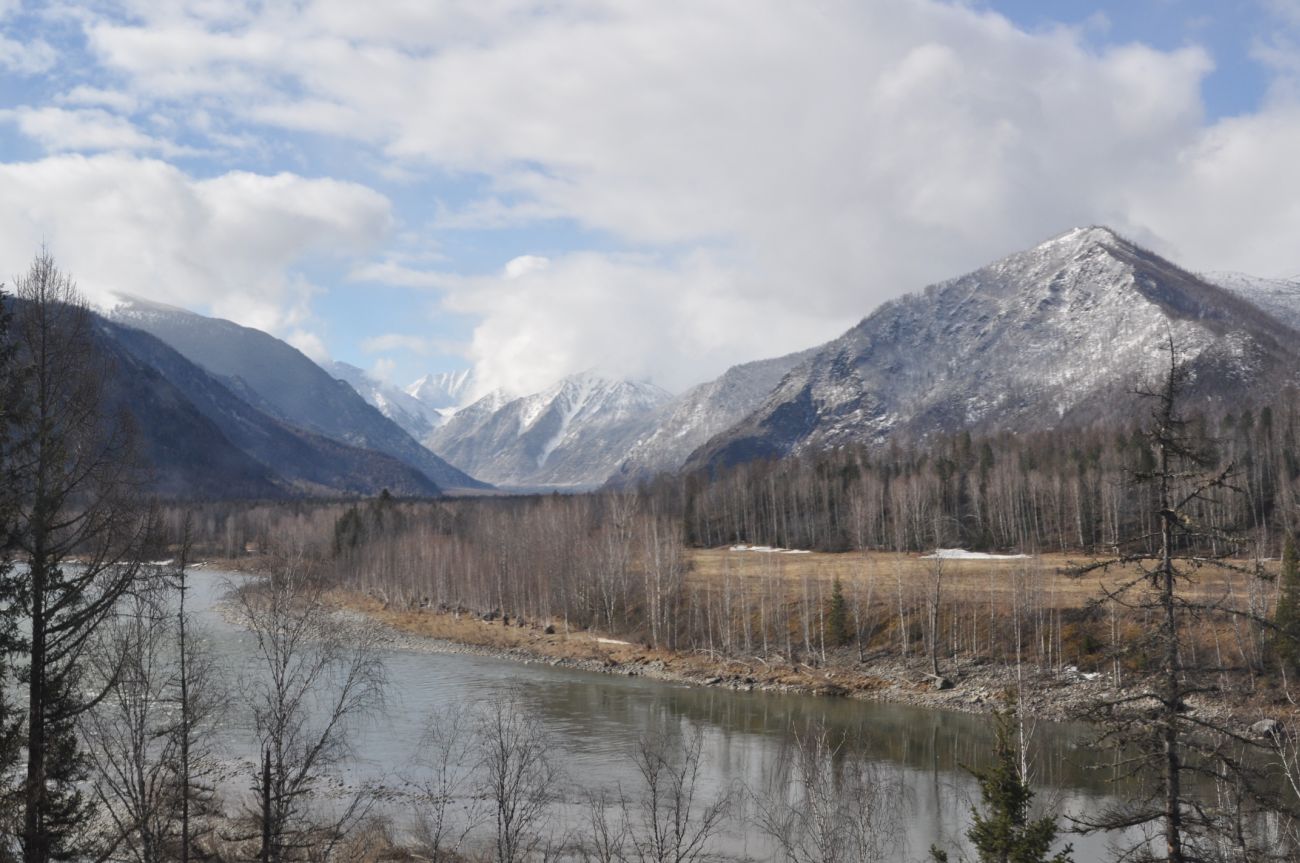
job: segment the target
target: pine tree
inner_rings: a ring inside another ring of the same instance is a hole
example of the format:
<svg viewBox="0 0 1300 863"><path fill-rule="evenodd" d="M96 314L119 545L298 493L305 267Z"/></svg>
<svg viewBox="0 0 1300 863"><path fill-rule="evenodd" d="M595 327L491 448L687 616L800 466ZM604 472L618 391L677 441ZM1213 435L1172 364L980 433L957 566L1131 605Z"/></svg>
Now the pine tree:
<svg viewBox="0 0 1300 863"><path fill-rule="evenodd" d="M1072 848L1068 845L1054 856L1047 857L1059 833L1055 816L1046 815L1031 821L1030 814L1034 793L1022 771L1018 749L1015 710L1012 706L996 715L995 762L987 769L971 771L979 783L983 810L975 809L972 813L972 825L967 834L982 863L1069 863Z"/></svg>
<svg viewBox="0 0 1300 863"><path fill-rule="evenodd" d="M21 823L12 818L21 810L18 802L22 791L13 781L21 761L23 723L20 711L11 699L16 687L14 660L21 651L23 640L19 624L19 606L15 600L21 587L22 573L15 568L12 558L17 500L13 493L17 484L14 480L15 460L13 446L16 430L22 424L25 412L21 370L10 328L12 313L4 292L0 292L0 863L8 863L15 839L21 831Z"/></svg>
<svg viewBox="0 0 1300 863"><path fill-rule="evenodd" d="M850 640L849 611L840 580L837 576L833 583L832 592L827 602L825 639L828 644L837 647L847 644Z"/></svg>

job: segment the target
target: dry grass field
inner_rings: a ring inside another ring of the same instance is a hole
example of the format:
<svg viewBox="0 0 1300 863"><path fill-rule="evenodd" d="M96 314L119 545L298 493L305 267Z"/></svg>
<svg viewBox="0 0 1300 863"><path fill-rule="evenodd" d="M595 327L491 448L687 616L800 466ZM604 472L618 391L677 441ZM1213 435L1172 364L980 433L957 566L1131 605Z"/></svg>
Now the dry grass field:
<svg viewBox="0 0 1300 863"><path fill-rule="evenodd" d="M990 597L1010 603L1013 593L1028 582L1043 594L1049 608L1075 608L1140 575L1137 563L1075 577L1066 573L1069 569L1100 559L1082 555L1047 555L1023 558L933 560L917 554L885 552L831 553L718 549L691 550L690 578L700 584L718 584L728 579L783 582L792 594L800 591L805 580L825 586L838 578L847 591L853 586L865 591L874 580L876 592L896 592L900 584L906 589L926 589L939 566L945 594L954 599L967 598L987 603ZM1252 577L1206 566L1192 576L1187 585L1190 594L1205 599L1247 594ZM1239 559L1231 565L1249 569L1253 562ZM1277 562L1264 563L1265 571L1275 575ZM1263 586L1271 591L1271 583Z"/></svg>

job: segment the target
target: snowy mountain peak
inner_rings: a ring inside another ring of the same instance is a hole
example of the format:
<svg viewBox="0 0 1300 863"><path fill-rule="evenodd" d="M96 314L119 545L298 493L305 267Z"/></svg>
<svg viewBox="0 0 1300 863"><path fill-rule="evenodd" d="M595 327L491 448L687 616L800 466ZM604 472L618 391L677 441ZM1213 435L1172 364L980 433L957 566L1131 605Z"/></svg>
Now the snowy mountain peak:
<svg viewBox="0 0 1300 863"><path fill-rule="evenodd" d="M482 475L496 477L501 485L519 487L599 485L606 479L653 416L672 399L671 395L653 384L611 378L591 369L565 377L540 392L519 398L508 398L499 393L491 394L460 410L449 422L427 440L431 448L458 464L475 464Z"/></svg>
<svg viewBox="0 0 1300 863"><path fill-rule="evenodd" d="M916 437L959 430L1036 429L1067 422L1086 423L1125 409L1133 386L1163 366L1162 347L1172 338L1192 372L1195 390L1205 398L1239 397L1251 390L1278 386L1295 378L1295 332L1253 305L1102 227L1078 228L968 274L886 304L791 372L753 414L695 452L691 465L717 465L851 442L879 443L896 434Z"/></svg>
<svg viewBox="0 0 1300 863"><path fill-rule="evenodd" d="M469 395L473 381L471 369L447 372L426 374L406 388L406 393L431 408L454 408L463 404L465 397Z"/></svg>

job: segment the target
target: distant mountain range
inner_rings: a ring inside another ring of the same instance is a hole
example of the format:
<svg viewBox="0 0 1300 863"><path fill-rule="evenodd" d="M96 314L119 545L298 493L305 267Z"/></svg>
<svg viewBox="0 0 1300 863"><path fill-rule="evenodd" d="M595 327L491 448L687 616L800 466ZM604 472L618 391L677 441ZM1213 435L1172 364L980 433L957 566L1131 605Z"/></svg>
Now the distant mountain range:
<svg viewBox="0 0 1300 863"><path fill-rule="evenodd" d="M651 384L585 372L520 398L497 390L466 404L476 384L468 371L427 375L404 389L379 381L355 366L337 362L319 366L293 347L260 331L155 303L126 300L98 323L101 348L122 373L112 376L114 399L137 416L144 448L165 494L213 497L270 497L301 494L434 494L459 491L569 489L637 483L662 472L705 469L852 442L880 444L900 436L912 439L958 431L1020 431L1132 417L1128 393L1139 380L1160 374L1163 345L1172 338L1192 372L1193 393L1205 404L1263 400L1300 377L1300 279L1263 279L1237 274L1194 275L1106 229L1078 228L963 276L884 304L836 340L796 354L738 365L676 397Z"/></svg>
<svg viewBox="0 0 1300 863"><path fill-rule="evenodd" d="M337 379L292 346L258 330L155 303L131 299L117 306L110 315L115 322L147 332L214 376L247 403L289 425L350 446L386 454L420 471L441 489L483 489L487 485L444 462L358 394L352 386Z"/></svg>
<svg viewBox="0 0 1300 863"><path fill-rule="evenodd" d="M427 439L427 444L454 464L503 488L581 487L598 485L611 475L645 430L646 421L672 400L671 395L652 384L614 380L589 372L567 377L541 393L512 399L497 391L457 412Z"/></svg>

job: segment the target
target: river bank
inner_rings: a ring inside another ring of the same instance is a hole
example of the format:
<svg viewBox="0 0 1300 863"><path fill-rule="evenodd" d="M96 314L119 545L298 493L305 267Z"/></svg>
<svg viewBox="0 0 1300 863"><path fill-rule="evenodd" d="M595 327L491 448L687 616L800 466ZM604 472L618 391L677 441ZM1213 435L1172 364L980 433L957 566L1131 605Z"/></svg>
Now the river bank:
<svg viewBox="0 0 1300 863"><path fill-rule="evenodd" d="M1020 670L996 663L941 663L944 687L937 685L924 658L907 659L869 655L861 664L847 648L822 667L758 657L746 661L703 654L665 651L585 631L564 632L561 625L540 626L499 618L488 620L475 614L391 609L373 597L337 589L329 595L339 614L352 623L365 622L377 628L378 637L387 648L420 652L470 654L512 661L702 687L851 698L975 714L990 714L1004 706L1007 692L1019 690L1026 714L1046 721L1080 720L1088 707L1102 700L1135 696L1141 692L1139 684L1116 689L1105 675L1083 673L1070 666L1057 672L1025 667ZM1231 723L1244 731L1263 718L1285 719L1285 710L1236 698L1199 699L1192 707L1199 718Z"/></svg>

